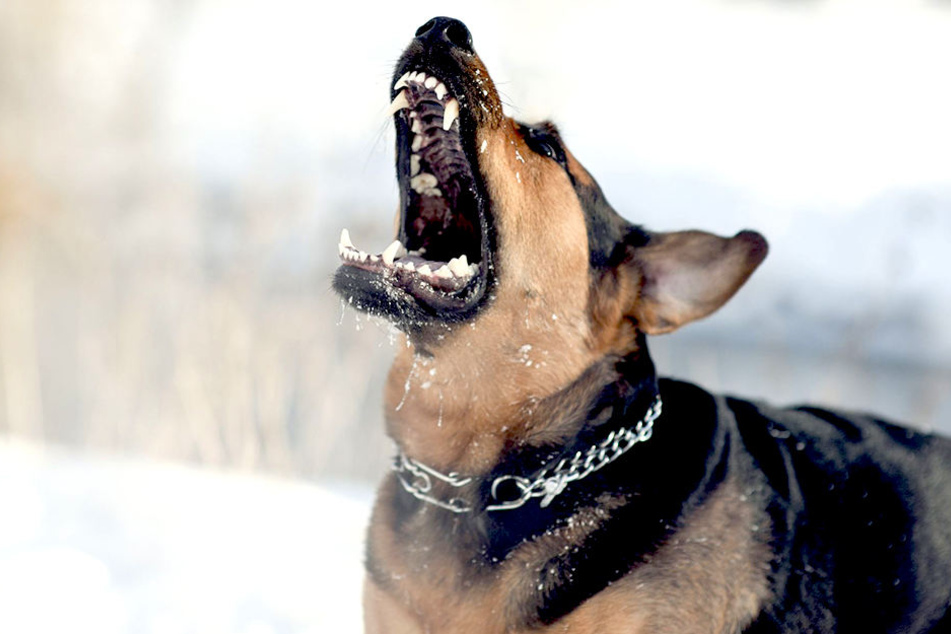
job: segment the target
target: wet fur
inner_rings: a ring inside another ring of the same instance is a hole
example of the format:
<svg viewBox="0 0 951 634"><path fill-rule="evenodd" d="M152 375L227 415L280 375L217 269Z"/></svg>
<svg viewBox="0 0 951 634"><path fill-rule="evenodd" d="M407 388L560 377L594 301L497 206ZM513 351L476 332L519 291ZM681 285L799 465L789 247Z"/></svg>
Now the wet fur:
<svg viewBox="0 0 951 634"><path fill-rule="evenodd" d="M414 499L390 475L380 488L368 534L365 628L371 634L633 633L638 632L948 632L946 612L951 593L951 443L864 417L811 409L782 410L713 395L689 384L657 379L644 335L666 333L716 310L736 292L766 255L766 241L751 231L725 239L698 231L658 234L629 224L613 211L595 182L547 124L531 128L503 116L496 91L477 56L418 38L407 48L396 75L423 58L444 77L455 72L467 100L468 126L492 223L491 290L471 317L419 322L423 309L380 308L407 332L384 389L386 430L406 454L441 471L474 475L480 484L464 493L477 512L457 515ZM549 456L587 445L606 430L638 421L657 390L664 398L664 412L650 441L603 470L571 485L544 510L535 500L515 511L485 512L489 483L499 474L531 471ZM557 161L539 152L531 131L545 132L557 147ZM436 485L433 494L446 497L459 494ZM479 94L468 87L479 76Z"/></svg>

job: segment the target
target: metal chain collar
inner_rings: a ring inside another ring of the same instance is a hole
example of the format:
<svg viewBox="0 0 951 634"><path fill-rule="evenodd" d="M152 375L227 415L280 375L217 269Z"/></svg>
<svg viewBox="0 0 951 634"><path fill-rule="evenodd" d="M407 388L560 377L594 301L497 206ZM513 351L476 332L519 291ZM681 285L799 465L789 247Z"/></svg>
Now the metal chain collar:
<svg viewBox="0 0 951 634"><path fill-rule="evenodd" d="M519 508L534 498L542 498L540 505L544 509L572 482L579 480L613 462L637 444L649 440L652 434L653 425L662 413L662 401L659 393L642 419L632 428L623 427L613 431L602 441L561 460L553 466L544 468L532 478L508 475L500 476L493 481L490 492L496 503L486 506L487 511L509 510ZM431 496L433 477L455 488L465 487L474 481L474 477L463 477L456 473L444 474L407 456L400 451L394 466L399 481L405 490L418 499L456 513L473 512L473 508L464 498L452 497L448 501ZM504 483L513 483L520 494L513 499L498 501L498 487ZM411 474L412 481L406 480L405 474Z"/></svg>
<svg viewBox="0 0 951 634"><path fill-rule="evenodd" d="M444 474L428 466L414 460L400 452L393 467L403 488L417 498L444 509L459 513L469 512L473 508L463 499L454 497L447 501L443 501L430 495L433 477L456 488L464 487L473 481L473 477L460 477L457 473ZM409 482L403 477L407 472L415 478L414 482Z"/></svg>

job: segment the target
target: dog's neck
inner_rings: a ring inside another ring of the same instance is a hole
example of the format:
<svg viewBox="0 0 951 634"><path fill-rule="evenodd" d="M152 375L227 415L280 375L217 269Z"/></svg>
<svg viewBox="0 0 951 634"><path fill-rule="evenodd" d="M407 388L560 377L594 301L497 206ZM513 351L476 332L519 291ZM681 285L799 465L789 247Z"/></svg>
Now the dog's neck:
<svg viewBox="0 0 951 634"><path fill-rule="evenodd" d="M618 380L617 356L600 354L590 350L565 349L566 331L580 326L555 319L543 328L514 329L506 338L489 340L480 335L484 327L464 325L454 332L451 344L427 349L408 340L401 348L389 374L385 392L385 415L388 433L406 455L442 471L479 475L493 469L508 446L555 444L573 436L586 421L587 407L607 386ZM647 385L654 385L656 378L645 351L636 357L646 359L640 378ZM652 395L646 395L645 408L650 405Z"/></svg>
<svg viewBox="0 0 951 634"><path fill-rule="evenodd" d="M462 449L462 460L437 464L423 445L417 455L396 436L401 448L412 458L446 474L454 473L468 482L458 489L432 479L431 497L444 502L457 499L468 511L459 513L433 507L434 502L402 490L396 482L392 483L398 493L393 505L397 525L428 531L426 539L441 542L451 533L454 550L465 560L475 558L490 563L504 561L517 546L562 524L581 509L612 507L624 529L630 564L664 537L692 498L700 499L723 479L729 452L725 449L726 431L716 425L715 402L695 388L686 390L686 398L676 398L685 388L677 386L663 396L664 414L656 423L652 437L607 467L571 484L548 503L536 498L509 510L489 511L488 506L510 498L511 491L495 497L492 484L501 478L516 476L531 479L533 473L579 451L584 452L621 427L632 428L643 419L662 390L645 347L625 356L607 355L589 366L570 384L534 404L531 415L521 418L519 433L508 436L503 433L477 435L468 428L463 436L481 447ZM403 436L448 443L461 434L453 433L452 424L465 425L465 420L450 419L444 407L441 427L435 419L422 420L445 435L435 433ZM490 464L482 469L469 468L464 460L479 451ZM432 366L419 359L417 373ZM674 421L689 421L689 427L669 424ZM492 436L493 452L484 450ZM603 557L616 557L616 553L604 552Z"/></svg>

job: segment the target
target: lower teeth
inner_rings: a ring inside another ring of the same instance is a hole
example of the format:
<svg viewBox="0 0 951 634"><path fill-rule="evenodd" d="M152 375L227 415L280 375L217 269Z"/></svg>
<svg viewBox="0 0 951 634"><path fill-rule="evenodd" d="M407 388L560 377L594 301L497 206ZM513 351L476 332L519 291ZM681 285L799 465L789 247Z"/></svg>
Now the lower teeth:
<svg viewBox="0 0 951 634"><path fill-rule="evenodd" d="M469 264L466 256L462 255L447 262L426 261L422 258L425 248L408 252L399 240L394 241L380 254L369 254L358 249L350 241L349 232L344 228L338 247L340 257L345 261L376 264L382 262L384 268L389 270L400 269L417 274L429 283L444 281L466 282L478 272L479 268L477 264ZM433 272L433 266L439 267Z"/></svg>

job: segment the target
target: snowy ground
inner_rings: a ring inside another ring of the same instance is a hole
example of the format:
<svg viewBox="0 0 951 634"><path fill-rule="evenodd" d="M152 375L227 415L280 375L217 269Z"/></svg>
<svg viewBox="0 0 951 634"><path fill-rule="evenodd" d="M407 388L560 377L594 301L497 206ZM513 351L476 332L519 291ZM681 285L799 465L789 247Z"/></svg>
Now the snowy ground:
<svg viewBox="0 0 951 634"><path fill-rule="evenodd" d="M138 461L81 457L6 441L0 447L0 633L180 634L354 633L361 631L359 604L363 536L371 492L338 486L325 487L267 477L232 474Z"/></svg>

